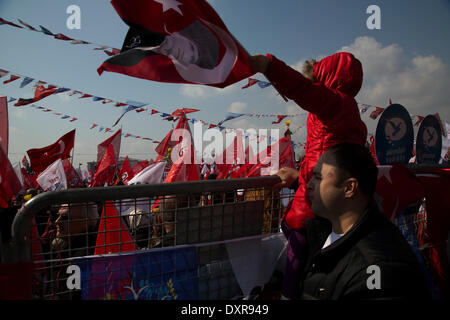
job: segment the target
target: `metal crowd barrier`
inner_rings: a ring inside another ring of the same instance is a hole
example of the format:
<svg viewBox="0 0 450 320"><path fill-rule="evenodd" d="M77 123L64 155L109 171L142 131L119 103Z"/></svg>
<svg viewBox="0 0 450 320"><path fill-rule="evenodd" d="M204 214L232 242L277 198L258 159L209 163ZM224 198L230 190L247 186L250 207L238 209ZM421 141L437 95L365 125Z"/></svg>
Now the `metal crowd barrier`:
<svg viewBox="0 0 450 320"><path fill-rule="evenodd" d="M34 299L124 299L135 298L168 299L232 299L243 294L236 279L227 250L227 244L237 240L256 239L262 235L279 232L282 212L290 194L283 196L271 187L281 180L274 176L243 179L216 180L150 185L140 185L77 189L43 193L28 201L15 218L12 229L14 250L10 253L9 261L32 261L34 266L32 292ZM71 270L79 271L78 285ZM110 283L114 280L121 288ZM101 272L95 274L94 269Z"/></svg>
<svg viewBox="0 0 450 320"><path fill-rule="evenodd" d="M216 180L150 185L139 185L78 189L43 193L30 200L15 217L12 228L12 244L3 250L3 260L11 263L32 262L32 290L32 299L231 299L244 295L232 262L236 260L245 261L246 256L229 257L231 244L245 246L252 241L267 236L279 234L282 214L293 194L273 190L272 186L280 181L276 176L243 179ZM426 232L428 219L421 199L393 221L424 258L430 248ZM415 172L449 166L428 166L408 165L410 171Z"/></svg>

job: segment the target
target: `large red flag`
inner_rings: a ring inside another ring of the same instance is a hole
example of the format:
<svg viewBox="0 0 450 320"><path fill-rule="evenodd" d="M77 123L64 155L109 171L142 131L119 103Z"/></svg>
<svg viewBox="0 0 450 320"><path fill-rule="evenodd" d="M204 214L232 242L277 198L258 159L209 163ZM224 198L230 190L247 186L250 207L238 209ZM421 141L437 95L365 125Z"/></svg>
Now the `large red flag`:
<svg viewBox="0 0 450 320"><path fill-rule="evenodd" d="M235 167L245 162L245 157L243 147L242 131L237 131L237 134L234 139L232 144L227 147L222 154L215 158L215 166L218 172L217 179L225 179L230 171Z"/></svg>
<svg viewBox="0 0 450 320"><path fill-rule="evenodd" d="M27 153L29 157L32 169L35 173L39 173L46 169L50 165L60 158L62 159L70 157L70 153L74 145L75 131L77 130L75 129L65 134L54 143L46 147L38 149L37 148L28 150Z"/></svg>
<svg viewBox="0 0 450 320"><path fill-rule="evenodd" d="M114 149L115 158L116 162L118 162L119 154L120 154L121 136L122 130L120 129L110 137L98 145L97 164L100 162L109 145L112 145Z"/></svg>
<svg viewBox="0 0 450 320"><path fill-rule="evenodd" d="M126 226L122 220L122 218L117 212L114 205L109 200L103 209L102 216L100 222L96 243L95 255L104 254L133 251L135 250L134 242L130 235Z"/></svg>
<svg viewBox="0 0 450 320"><path fill-rule="evenodd" d="M171 141L171 137L173 132L173 129L169 131L169 132L161 142L156 146L155 150L158 154L158 156L155 161L156 162L164 161L167 156L168 156L169 148L173 148L176 144L176 141Z"/></svg>
<svg viewBox="0 0 450 320"><path fill-rule="evenodd" d="M253 75L250 67L245 49L236 41L218 15L206 0L185 0L171 1L151 0L112 0L112 4L119 15L130 27L122 48L121 53L106 60L98 69L99 75L104 71L116 72L139 78L163 82L205 84L222 88Z"/></svg>
<svg viewBox="0 0 450 320"><path fill-rule="evenodd" d="M2 147L6 155L8 155L8 149L9 133L8 135L9 130L8 113L7 102L7 98L5 97L0 97L0 147Z"/></svg>
<svg viewBox="0 0 450 320"><path fill-rule="evenodd" d="M2 147L0 145L0 207L4 208L8 207L8 201L14 196L22 189L22 185L13 168L9 160Z"/></svg>
<svg viewBox="0 0 450 320"><path fill-rule="evenodd" d="M175 139L180 133L183 136L179 136L178 143L174 147L171 154L171 158L173 162L172 166L164 182L164 183L188 181L196 181L200 179L197 164L196 166L194 145L189 125L184 114L182 114L178 123L176 129L186 129L182 131L175 131Z"/></svg>
<svg viewBox="0 0 450 320"><path fill-rule="evenodd" d="M110 185L113 183L117 168L117 163L115 157L113 144L110 144L107 149L102 158L99 164L96 172L92 180L91 187L102 186L106 183Z"/></svg>
<svg viewBox="0 0 450 320"><path fill-rule="evenodd" d="M131 169L132 175L133 177L147 167L151 163L148 160L144 160L138 163L132 168ZM131 176L130 180L132 178Z"/></svg>

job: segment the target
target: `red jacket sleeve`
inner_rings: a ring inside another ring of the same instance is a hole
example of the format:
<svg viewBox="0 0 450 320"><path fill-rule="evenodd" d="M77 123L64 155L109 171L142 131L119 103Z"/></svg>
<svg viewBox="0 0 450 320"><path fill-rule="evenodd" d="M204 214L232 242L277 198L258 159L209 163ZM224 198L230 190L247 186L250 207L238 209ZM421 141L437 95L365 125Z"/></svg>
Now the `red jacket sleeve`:
<svg viewBox="0 0 450 320"><path fill-rule="evenodd" d="M281 94L294 101L303 109L316 115L321 121L325 122L331 120L338 112L340 108L338 106L342 100L342 98L339 93L326 87L319 83L315 83L304 77L301 73L290 67L283 62L268 53L267 57L271 60L268 69L265 75L270 82L274 85Z"/></svg>

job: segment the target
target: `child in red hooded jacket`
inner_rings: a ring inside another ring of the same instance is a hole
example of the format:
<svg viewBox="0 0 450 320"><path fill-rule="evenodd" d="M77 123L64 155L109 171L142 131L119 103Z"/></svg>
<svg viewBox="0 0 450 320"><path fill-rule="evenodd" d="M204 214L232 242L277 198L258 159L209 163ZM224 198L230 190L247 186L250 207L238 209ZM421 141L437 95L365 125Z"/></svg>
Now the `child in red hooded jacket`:
<svg viewBox="0 0 450 320"><path fill-rule="evenodd" d="M361 119L357 103L354 98L362 87L363 73L361 62L350 53L340 52L325 58L317 62L313 61L305 63L303 75L270 54L249 56L249 61L254 72L262 72L282 96L295 101L302 108L309 112L307 123L307 136L305 156L300 165L300 171L288 168L281 168L277 174L283 182L274 187L288 187L297 189L293 200L283 219L283 231L288 240L287 262L282 294L286 297L291 299L297 296L299 273L302 267L305 241L304 232L306 218L315 217L310 207L310 201L307 193L306 186L311 177L313 169L321 155L332 146L345 142L355 143L365 145L367 136L367 128Z"/></svg>

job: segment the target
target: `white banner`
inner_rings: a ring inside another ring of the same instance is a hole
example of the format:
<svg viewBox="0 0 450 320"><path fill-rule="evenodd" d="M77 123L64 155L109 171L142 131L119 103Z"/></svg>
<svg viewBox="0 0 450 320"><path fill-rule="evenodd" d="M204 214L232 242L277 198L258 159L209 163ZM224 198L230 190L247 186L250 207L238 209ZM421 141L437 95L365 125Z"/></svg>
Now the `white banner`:
<svg viewBox="0 0 450 320"><path fill-rule="evenodd" d="M38 184L42 187L44 191L53 191L67 189L67 181L62 161L63 160L59 159L45 169L42 173L40 173L37 179Z"/></svg>
<svg viewBox="0 0 450 320"><path fill-rule="evenodd" d="M166 163L165 161L161 161L163 162L159 162L152 164L151 164L147 167L134 176L128 183L128 185L137 184L155 184L162 183L162 179Z"/></svg>

